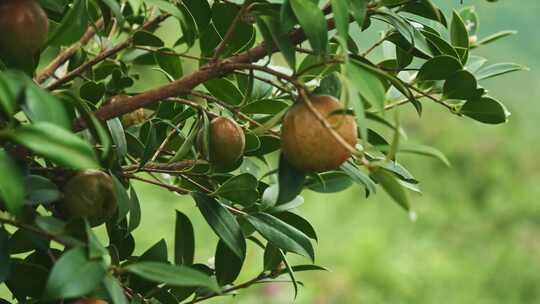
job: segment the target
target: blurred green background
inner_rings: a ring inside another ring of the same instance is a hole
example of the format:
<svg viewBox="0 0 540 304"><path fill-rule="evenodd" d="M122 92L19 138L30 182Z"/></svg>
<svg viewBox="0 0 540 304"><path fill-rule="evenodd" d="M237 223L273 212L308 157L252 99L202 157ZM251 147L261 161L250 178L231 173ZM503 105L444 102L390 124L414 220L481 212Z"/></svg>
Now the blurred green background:
<svg viewBox="0 0 540 304"><path fill-rule="evenodd" d="M451 169L436 160L408 156L400 159L421 182L423 196L413 196L413 205L418 217L415 223L382 192L366 200L362 188L355 187L343 193L326 195L304 192L306 202L298 211L315 225L319 236L317 264L328 267L331 272L305 273L297 275L304 284L296 303L474 303L479 304L502 303L540 303L540 152L538 119L540 112L540 21L540 0L506 1L497 2L473 1L480 16L480 38L500 30L515 29L519 34L478 50L475 54L487 57L492 63L511 61L528 65L532 71L508 75L482 83L493 95L506 103L513 114L508 124L497 126L482 125L471 120L451 115L443 108L426 102L423 116L419 119L412 111L404 111L407 117L405 125L410 139L437 147L446 153L452 164ZM139 184L144 215L142 227L136 233L139 254L164 236L169 244L173 243L174 209L181 210L190 216L195 224L198 262L204 262L213 255L216 239L189 198L181 197ZM219 298L210 303L291 303L293 294L290 284L260 285L233 298ZM250 278L261 269L262 255L251 248L248 263L239 280ZM459 0L437 1L449 13L452 7L459 8Z"/></svg>

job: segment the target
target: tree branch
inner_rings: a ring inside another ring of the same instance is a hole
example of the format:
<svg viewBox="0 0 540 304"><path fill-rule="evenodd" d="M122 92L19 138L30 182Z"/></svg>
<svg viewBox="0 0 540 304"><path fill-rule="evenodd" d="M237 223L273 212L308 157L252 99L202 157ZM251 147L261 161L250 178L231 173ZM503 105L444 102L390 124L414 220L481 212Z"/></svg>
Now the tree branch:
<svg viewBox="0 0 540 304"><path fill-rule="evenodd" d="M36 81L39 85L44 82L55 73L57 69L75 55L75 53L88 43L94 36L98 29L100 29L104 24L103 18L101 18L94 24L90 25L82 37L76 43L72 45L68 48L60 52L54 60L36 76Z"/></svg>
<svg viewBox="0 0 540 304"><path fill-rule="evenodd" d="M121 43L110 49L104 51L100 53L95 57L91 60L83 64L48 86L47 87L48 90L54 90L59 88L63 85L79 76L85 71L90 68L104 60L129 47L132 43L133 39L133 35ZM159 23L171 16L167 14L163 14L155 17L144 24L140 29L146 29Z"/></svg>
<svg viewBox="0 0 540 304"><path fill-rule="evenodd" d="M277 51L275 48L270 49L264 42L256 47L223 60L203 66L198 70L171 83L145 92L131 97L127 97L112 105L107 105L94 112L97 118L103 120L107 120L133 111L170 97L187 94L198 85L206 81L223 76L234 71L234 65L238 64L255 62L265 57L270 53ZM295 29L289 34L289 38L294 45L299 44L307 39L302 29ZM83 120L79 119L74 122L73 130L78 131L82 130L86 127ZM329 31L335 27L334 21L329 19L328 24Z"/></svg>

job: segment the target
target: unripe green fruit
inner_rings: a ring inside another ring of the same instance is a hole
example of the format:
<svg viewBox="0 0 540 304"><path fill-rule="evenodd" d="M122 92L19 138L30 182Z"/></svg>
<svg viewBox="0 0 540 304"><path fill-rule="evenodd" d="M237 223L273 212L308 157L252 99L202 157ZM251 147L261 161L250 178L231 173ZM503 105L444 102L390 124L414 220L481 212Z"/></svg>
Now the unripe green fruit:
<svg viewBox="0 0 540 304"><path fill-rule="evenodd" d="M37 1L31 0L4 0L0 2L0 53L11 59L21 60L33 57L46 42L48 33L48 20L46 14Z"/></svg>
<svg viewBox="0 0 540 304"><path fill-rule="evenodd" d="M114 214L117 208L117 202L111 177L107 174L101 171L95 170L87 170L78 173L67 182L63 188L64 197L58 206L61 215L69 219L76 218L86 218L92 226L97 226L109 220Z"/></svg>
<svg viewBox="0 0 540 304"><path fill-rule="evenodd" d="M296 168L304 172L322 172L336 169L351 156L351 152L338 142L331 133L311 111L304 102L298 102L289 110L284 118L281 131L282 143L282 151L289 162ZM315 109L321 114L341 137L350 145L354 147L357 142L357 126L355 121L352 116L338 112L343 109L342 105L334 98L330 96L313 96L310 100Z"/></svg>
<svg viewBox="0 0 540 304"><path fill-rule="evenodd" d="M217 117L212 120L210 124L209 153L209 160L216 170L221 171L227 171L233 169L243 155L245 147L245 136L243 131L235 121L226 117Z"/></svg>

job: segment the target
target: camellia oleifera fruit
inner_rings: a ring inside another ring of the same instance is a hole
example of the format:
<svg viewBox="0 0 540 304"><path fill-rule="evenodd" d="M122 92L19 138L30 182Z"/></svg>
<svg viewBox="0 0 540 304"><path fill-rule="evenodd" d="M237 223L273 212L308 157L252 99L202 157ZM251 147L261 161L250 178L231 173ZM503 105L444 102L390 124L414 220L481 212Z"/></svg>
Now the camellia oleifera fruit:
<svg viewBox="0 0 540 304"><path fill-rule="evenodd" d="M92 226L97 226L109 220L114 214L117 208L117 202L111 177L107 173L97 170L86 170L78 173L70 179L63 187L63 198L58 205L61 216L69 219L76 218L86 218Z"/></svg>
<svg viewBox="0 0 540 304"><path fill-rule="evenodd" d="M210 122L209 155L209 160L217 171L225 171L233 169L243 155L245 147L245 136L243 131L235 121L226 117L216 117Z"/></svg>
<svg viewBox="0 0 540 304"><path fill-rule="evenodd" d="M315 115L304 102L300 101L290 108L285 117L282 126L281 134L282 140L282 150L287 160L297 169L304 172L322 172L336 169L351 156L351 152L337 141L337 140ZM343 108L339 101L330 96L311 96L310 100L313 106L321 115L348 144L354 147L357 142L357 126L353 117L343 112Z"/></svg>
<svg viewBox="0 0 540 304"><path fill-rule="evenodd" d="M46 14L37 1L33 0L0 0L0 54L2 54L10 59L21 60L30 58L37 53L47 40L48 30L48 20Z"/></svg>

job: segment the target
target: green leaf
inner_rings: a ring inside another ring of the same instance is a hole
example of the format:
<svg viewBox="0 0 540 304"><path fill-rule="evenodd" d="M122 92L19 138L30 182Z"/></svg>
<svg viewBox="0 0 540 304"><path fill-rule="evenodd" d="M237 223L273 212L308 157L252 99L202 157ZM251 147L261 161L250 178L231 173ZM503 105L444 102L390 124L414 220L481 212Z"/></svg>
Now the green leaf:
<svg viewBox="0 0 540 304"><path fill-rule="evenodd" d="M408 195L403 187L393 175L387 171L383 169L378 169L373 171L371 175L373 176L382 187L390 196L393 200L406 210L410 209Z"/></svg>
<svg viewBox="0 0 540 304"><path fill-rule="evenodd" d="M485 45L496 41L503 38L513 35L517 34L517 31L507 30L505 31L501 31L484 38L477 42L478 45Z"/></svg>
<svg viewBox="0 0 540 304"><path fill-rule="evenodd" d="M164 43L160 38L153 34L147 31L142 30L136 31L133 36L133 44L137 46L145 46L156 47L160 47L164 46Z"/></svg>
<svg viewBox="0 0 540 304"><path fill-rule="evenodd" d="M179 266L156 262L141 262L129 265L124 269L143 278L158 283L164 283L173 286L184 286L188 287L193 286L202 287L206 287L216 292L220 292L220 289L216 282L204 273L187 266Z"/></svg>
<svg viewBox="0 0 540 304"><path fill-rule="evenodd" d="M125 298L124 290L121 285L119 281L113 276L109 274L107 275L106 275L103 282L111 300L112 300L112 304L127 304L129 303L126 297Z"/></svg>
<svg viewBox="0 0 540 304"><path fill-rule="evenodd" d="M26 94L26 101L22 106L25 113L32 122L48 122L56 125L66 130L71 130L71 122L68 116L65 108L61 101L57 98L36 85L34 84L28 84L25 92Z"/></svg>
<svg viewBox="0 0 540 304"><path fill-rule="evenodd" d="M188 217L184 214L179 211L176 211L175 237L174 250L175 264L180 265L189 265L193 264L194 259L195 243L193 227Z"/></svg>
<svg viewBox="0 0 540 304"><path fill-rule="evenodd" d="M283 154L280 155L279 166L278 180L279 188L279 192L276 203L274 204L279 205L284 204L294 200L301 192L303 188L305 179L306 177L305 173L298 170L291 165Z"/></svg>
<svg viewBox="0 0 540 304"><path fill-rule="evenodd" d="M88 259L84 248L79 247L70 250L63 254L54 265L51 271L45 288L44 297L45 300L58 300L68 298L73 298L83 296L95 290L101 282L106 273L106 268L102 261L93 261Z"/></svg>
<svg viewBox="0 0 540 304"><path fill-rule="evenodd" d="M407 12L433 20L437 21L446 27L447 23L446 19L443 13L433 4L431 0L424 0L420 1L410 2L400 9Z"/></svg>
<svg viewBox="0 0 540 304"><path fill-rule="evenodd" d="M199 193L191 193L196 202L203 216L213 230L217 235L239 258L243 259L246 251L246 243L240 226L235 217L224 207L216 200L205 194Z"/></svg>
<svg viewBox="0 0 540 304"><path fill-rule="evenodd" d="M17 79L21 77L26 77L24 74L16 72L10 71L0 71L0 106L3 111L10 116L14 114L18 107L17 97L22 89L22 83Z"/></svg>
<svg viewBox="0 0 540 304"><path fill-rule="evenodd" d="M319 174L318 178L311 180L307 183L307 187L311 190L316 192L325 193L334 193L343 191L352 185L352 181L350 177L345 173L337 171L332 172L327 172Z"/></svg>
<svg viewBox="0 0 540 304"><path fill-rule="evenodd" d="M95 104L100 101L103 96L104 96L106 90L105 85L101 82L97 83L95 82L89 81L87 82L86 82L80 87L79 92L80 97L91 102Z"/></svg>
<svg viewBox="0 0 540 304"><path fill-rule="evenodd" d="M113 186L118 207L116 217L116 222L119 223L125 218L130 209L131 202L126 190L121 182L116 175L111 172L110 174L113 182Z"/></svg>
<svg viewBox="0 0 540 304"><path fill-rule="evenodd" d="M361 185L365 188L366 192L366 197L368 197L370 193L376 193L376 185L371 178L352 163L348 161L339 167L348 175L352 178L354 182Z"/></svg>
<svg viewBox="0 0 540 304"><path fill-rule="evenodd" d="M293 252L310 258L313 262L315 258L313 247L308 237L302 232L296 228L284 222L273 216L266 213L256 213L245 217L263 237L277 247L289 252Z"/></svg>
<svg viewBox="0 0 540 304"><path fill-rule="evenodd" d="M128 232L132 232L139 227L141 220L141 209L139 200L135 190L134 187L130 187L130 197L129 219Z"/></svg>
<svg viewBox="0 0 540 304"><path fill-rule="evenodd" d="M155 6L161 10L170 14L176 18L178 19L182 19L185 17L184 16L178 7L174 5L174 4L164 0L145 0L144 2L149 5L154 6Z"/></svg>
<svg viewBox="0 0 540 304"><path fill-rule="evenodd" d="M57 46L71 45L82 37L86 30L88 22L88 14L86 10L85 0L75 0L71 7L63 17L61 22L49 36L49 40L46 45Z"/></svg>
<svg viewBox="0 0 540 304"><path fill-rule="evenodd" d="M491 78L505 74L513 72L518 71L528 70L528 68L524 66L518 64L512 63L498 63L488 66L484 67L479 70L475 73L477 80L483 80Z"/></svg>
<svg viewBox="0 0 540 304"><path fill-rule="evenodd" d="M510 115L510 114L504 105L498 101L490 97L483 97L476 99L472 100L468 100L460 109L460 113L473 119L487 124L498 124L505 123Z"/></svg>
<svg viewBox="0 0 540 304"><path fill-rule="evenodd" d="M450 26L450 39L453 46L459 48L463 49L462 56L460 56L462 60L460 60L464 63L466 62L468 57L469 41L469 36L466 25L460 15L454 10L453 15Z"/></svg>
<svg viewBox="0 0 540 304"><path fill-rule="evenodd" d="M123 16L122 14L120 5L117 1L113 0L102 0L111 10L114 14L118 24L121 25L123 22Z"/></svg>
<svg viewBox="0 0 540 304"><path fill-rule="evenodd" d="M369 0L340 0L344 2L348 1L349 5L350 11L355 19L355 20L360 28L363 28L366 19L367 13L367 8L369 1ZM347 21L348 23L348 19L347 17Z"/></svg>
<svg viewBox="0 0 540 304"><path fill-rule="evenodd" d="M275 99L263 99L250 103L243 107L241 111L247 114L263 114L274 115L279 113L289 107L288 103L284 101Z"/></svg>
<svg viewBox="0 0 540 304"><path fill-rule="evenodd" d="M459 10L459 14L465 25L466 23L467 27L467 30L469 34L469 36L473 36L477 34L479 27L479 19L478 15L475 10L475 7L471 6L467 7L465 7Z"/></svg>
<svg viewBox="0 0 540 304"><path fill-rule="evenodd" d="M112 140L115 148L116 154L118 159L123 159L127 154L127 141L123 126L119 118L115 118L107 121L107 126L111 135Z"/></svg>
<svg viewBox="0 0 540 304"><path fill-rule="evenodd" d="M454 10L452 20L450 26L450 38L453 46L464 48L467 49L469 46L469 37L466 25L460 15Z"/></svg>
<svg viewBox="0 0 540 304"><path fill-rule="evenodd" d="M186 6L186 7L190 13L194 18L197 25L198 30L201 31L208 26L211 20L211 10L210 6L207 1L195 0L185 0L181 2Z"/></svg>
<svg viewBox="0 0 540 304"><path fill-rule="evenodd" d="M8 246L9 246L9 235L6 230L2 227L0 227L0 283L4 282L7 278L10 271L10 250Z"/></svg>
<svg viewBox="0 0 540 304"><path fill-rule="evenodd" d="M156 61L160 67L172 77L172 79L179 79L183 74L183 70L181 61L180 57L166 53L169 52L173 52L173 49L163 48L153 53Z"/></svg>
<svg viewBox="0 0 540 304"><path fill-rule="evenodd" d="M294 70L296 67L296 53L294 47L288 38L287 33L283 33L281 30L279 20L277 17L267 16L259 16L257 19L257 23L260 31L269 47L276 46L283 55L289 66Z"/></svg>
<svg viewBox="0 0 540 304"><path fill-rule="evenodd" d="M420 70L416 78L420 81L425 80L444 80L448 78L463 68L463 67L460 61L453 57L448 55L442 55L433 58L425 62L420 69Z"/></svg>
<svg viewBox="0 0 540 304"><path fill-rule="evenodd" d="M384 109L385 95L386 90L380 79L372 70L368 69L365 66L352 61L346 63L345 68L347 78L351 84L355 87L359 94L368 102L379 110Z"/></svg>
<svg viewBox="0 0 540 304"><path fill-rule="evenodd" d="M220 240L216 248L215 257L215 266L216 278L219 284L222 286L233 283L236 279L240 273L244 260L238 257L226 246L224 242Z"/></svg>
<svg viewBox="0 0 540 304"><path fill-rule="evenodd" d="M27 193L26 198L29 203L33 204L37 204L41 203L45 204L53 202L58 200L62 195L57 186L50 180L44 177L36 175L29 175L24 178L25 188Z"/></svg>
<svg viewBox="0 0 540 304"><path fill-rule="evenodd" d="M18 215L24 205L25 191L23 178L20 174L18 169L13 161L8 155L4 149L0 149L0 171L4 173L0 175L0 197L4 203L8 211L13 214Z"/></svg>
<svg viewBox="0 0 540 304"><path fill-rule="evenodd" d="M242 102L243 98L243 94L239 90L231 81L226 78L221 78L217 79L210 80L205 82L204 85L210 93L220 100L227 103L231 105L238 105Z"/></svg>
<svg viewBox="0 0 540 304"><path fill-rule="evenodd" d="M87 235L88 245L89 255L90 259L99 258L100 258L108 254L108 252L106 248L102 245L97 236L94 232L90 226L87 221L85 221L86 237Z"/></svg>
<svg viewBox="0 0 540 304"><path fill-rule="evenodd" d="M335 22L337 31L339 36L343 41L347 41L349 34L349 6L348 0L331 0L332 11L334 15Z"/></svg>
<svg viewBox="0 0 540 304"><path fill-rule="evenodd" d="M449 77L446 81L443 88L444 97L448 99L461 99L463 100L468 99L476 95L477 82L474 76L469 71L462 70Z"/></svg>
<svg viewBox="0 0 540 304"><path fill-rule="evenodd" d="M306 35L313 50L316 54L326 54L328 45L328 32L327 23L324 15L316 3L310 0L290 0L291 7Z"/></svg>
<svg viewBox="0 0 540 304"><path fill-rule="evenodd" d="M4 134L11 140L28 148L34 152L57 163L68 167L80 169L99 168L96 156L91 146L86 142L69 131L47 122L41 122L30 125L23 126Z"/></svg>
<svg viewBox="0 0 540 304"><path fill-rule="evenodd" d="M13 294L20 298L31 297L37 299L41 298L49 270L43 266L16 259L11 259L10 264L10 273L5 284Z"/></svg>
<svg viewBox="0 0 540 304"><path fill-rule="evenodd" d="M318 238L314 228L308 221L299 215L295 213L291 212L281 212L274 215L279 219L303 232L305 235L314 240L318 242Z"/></svg>
<svg viewBox="0 0 540 304"><path fill-rule="evenodd" d="M294 298L295 300L298 294L298 283L295 277L294 271L291 266L286 257L286 255L280 248L278 251L281 257L283 262L285 265L286 270L290 277L293 285L294 291Z"/></svg>
<svg viewBox="0 0 540 304"><path fill-rule="evenodd" d="M218 196L239 204L246 205L250 205L257 201L259 194L257 189L258 185L258 180L251 174L247 173L232 177L220 186L212 195Z"/></svg>
<svg viewBox="0 0 540 304"><path fill-rule="evenodd" d="M158 147L158 141L157 136L156 125L151 121L146 121L141 128L141 139L144 140L144 147L143 154L139 163L139 167L142 168L152 157Z"/></svg>
<svg viewBox="0 0 540 304"><path fill-rule="evenodd" d="M399 148L399 152L404 153L410 153L428 156L438 159L446 165L450 167L450 163L446 156L439 150L433 147L429 146L421 145L417 145L402 143Z"/></svg>

